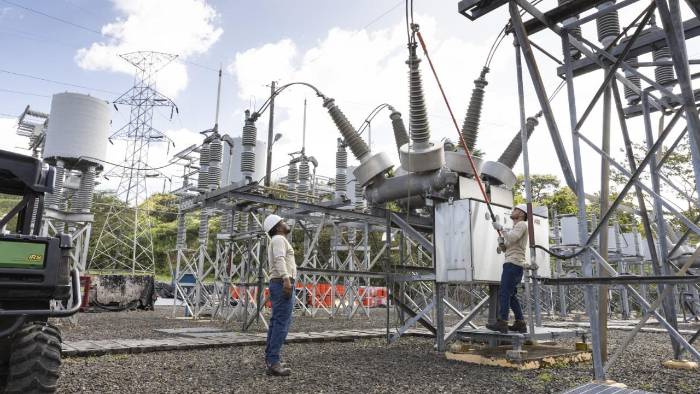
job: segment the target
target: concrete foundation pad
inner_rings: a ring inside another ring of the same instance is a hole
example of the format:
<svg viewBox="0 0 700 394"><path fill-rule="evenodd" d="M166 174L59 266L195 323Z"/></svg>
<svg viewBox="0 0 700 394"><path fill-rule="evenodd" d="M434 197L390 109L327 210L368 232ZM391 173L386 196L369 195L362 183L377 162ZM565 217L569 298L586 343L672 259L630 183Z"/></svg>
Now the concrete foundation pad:
<svg viewBox="0 0 700 394"><path fill-rule="evenodd" d="M662 363L663 366L670 369L696 370L700 369L698 362L691 361L687 360L667 360Z"/></svg>
<svg viewBox="0 0 700 394"><path fill-rule="evenodd" d="M485 347L473 348L464 353L460 352L445 352L446 359L481 365L494 366L506 368L514 368L520 370L529 370L536 369L557 364L570 364L591 361L591 353L572 350L568 348L536 345L533 346L524 346L523 351L519 353L521 360L513 360L512 357L508 357L508 353L513 351L510 346L501 346L494 348Z"/></svg>

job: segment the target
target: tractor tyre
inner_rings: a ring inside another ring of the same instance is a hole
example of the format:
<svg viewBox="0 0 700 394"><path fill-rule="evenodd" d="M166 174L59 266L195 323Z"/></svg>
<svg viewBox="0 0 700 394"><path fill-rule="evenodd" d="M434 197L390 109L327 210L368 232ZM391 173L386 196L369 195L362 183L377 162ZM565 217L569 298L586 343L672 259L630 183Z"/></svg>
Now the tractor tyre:
<svg viewBox="0 0 700 394"><path fill-rule="evenodd" d="M52 325L44 322L34 322L23 325L11 338L10 345L9 367L6 382L5 392L9 394L20 393L54 393L57 388L57 383L61 361L61 335L59 329Z"/></svg>

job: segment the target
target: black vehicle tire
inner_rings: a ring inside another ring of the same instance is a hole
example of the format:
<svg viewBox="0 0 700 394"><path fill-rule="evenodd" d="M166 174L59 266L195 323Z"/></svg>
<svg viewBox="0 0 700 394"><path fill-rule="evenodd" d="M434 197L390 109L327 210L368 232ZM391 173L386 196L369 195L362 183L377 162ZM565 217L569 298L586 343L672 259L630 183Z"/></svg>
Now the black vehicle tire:
<svg viewBox="0 0 700 394"><path fill-rule="evenodd" d="M39 323L35 322L26 324L12 336L10 347L9 370L5 389L5 393L52 393L56 391L61 361L61 335L59 329L47 323Z"/></svg>
<svg viewBox="0 0 700 394"><path fill-rule="evenodd" d="M8 375L9 361L10 343L9 338L0 338L0 393L3 393L5 388L7 373Z"/></svg>

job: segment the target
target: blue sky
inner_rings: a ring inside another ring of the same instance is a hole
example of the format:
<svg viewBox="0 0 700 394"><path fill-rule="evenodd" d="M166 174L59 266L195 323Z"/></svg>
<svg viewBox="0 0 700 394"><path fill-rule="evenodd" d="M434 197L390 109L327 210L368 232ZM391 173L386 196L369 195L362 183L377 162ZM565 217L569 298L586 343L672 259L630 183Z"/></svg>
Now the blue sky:
<svg viewBox="0 0 700 394"><path fill-rule="evenodd" d="M197 133L213 124L217 67L222 63L226 73L223 83L221 128L235 136L241 133L243 110L264 100L269 90L264 86L273 78L283 83L301 79L315 84L326 94L333 97L356 126L372 108L386 101L407 115L405 28L402 1L388 0L320 1L270 1L128 0L0 0L0 69L88 87L95 90L70 87L0 72L0 121L6 120L0 147L7 148L18 143L7 126L7 117L19 115L26 105L49 112L51 94L64 91L85 92L110 101L130 87L134 79L129 69L117 57L94 51L85 56L82 50L101 45L167 51L176 48L185 55L185 63L173 63L159 88L172 93L181 113L168 123L166 112L156 117L156 127L169 133L180 149L200 140ZM416 22L420 23L460 125L473 87L491 42L507 19L504 7L473 23L456 12L457 0L415 1ZM321 173L333 174L333 155L337 133L320 103L310 91L294 88L279 97L276 128L285 135L276 146L275 167L287 161L285 153L300 149L302 100L309 99L307 151L319 158ZM512 41L508 36L495 58L489 78L478 146L494 161L519 127ZM456 136L426 63L422 65L433 140ZM542 123L531 140L533 172L560 174L547 131ZM387 112L372 123L373 148L395 154ZM563 139L570 153L571 144L564 93L553 102ZM581 103L585 103L603 77L598 72L576 81ZM545 83L551 93L559 81L554 72L555 63L537 53ZM561 47L552 33L539 33L536 41L558 55ZM599 141L599 110L583 130L593 141ZM529 84L526 96L528 116L539 110ZM598 188L599 170L586 173L586 181L592 191ZM112 115L114 129L129 120L126 109ZM589 152L583 152L587 165L598 166L601 160ZM258 137L265 140L267 117L258 122ZM644 5L639 4L621 17L627 23ZM115 38L109 24L124 27L122 39ZM168 161L165 150L153 158L154 166ZM584 26L584 34L595 41L595 25ZM44 16L9 4L14 2L48 15ZM698 55L698 43L689 42L689 54ZM613 150L622 145L614 136ZM142 34L145 28L153 28L148 34ZM523 171L520 162L514 171ZM182 43L195 36L191 44ZM546 0L545 8L555 2ZM158 5L149 9L143 4Z"/></svg>

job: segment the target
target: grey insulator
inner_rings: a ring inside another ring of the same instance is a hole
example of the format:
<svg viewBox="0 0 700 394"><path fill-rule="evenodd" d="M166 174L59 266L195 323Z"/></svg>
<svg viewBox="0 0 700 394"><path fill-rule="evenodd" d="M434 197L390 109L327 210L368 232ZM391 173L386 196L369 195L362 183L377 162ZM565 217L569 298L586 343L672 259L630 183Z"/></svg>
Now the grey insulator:
<svg viewBox="0 0 700 394"><path fill-rule="evenodd" d="M299 196L298 198L300 202L306 202L308 199L307 195L309 191L309 187L310 171L308 159L304 156L302 156L299 166L299 181L297 189Z"/></svg>
<svg viewBox="0 0 700 394"><path fill-rule="evenodd" d="M625 85L624 90L624 95L629 105L637 104L640 100L639 94ZM641 81L639 76L627 70L625 70L624 74L627 79L634 84L637 88L641 89ZM632 57L627 59L627 64L632 67L637 68L638 64L638 57Z"/></svg>
<svg viewBox="0 0 700 394"><path fill-rule="evenodd" d="M187 232L186 223L186 215L182 212L178 212L177 221L176 245L176 249L184 249L186 245L186 236Z"/></svg>
<svg viewBox="0 0 700 394"><path fill-rule="evenodd" d="M343 139L350 148L354 156L360 161L371 152L370 151L369 147L357 132L343 113L337 106L332 98L324 98L324 106L328 111L331 117L342 136Z"/></svg>
<svg viewBox="0 0 700 394"><path fill-rule="evenodd" d="M246 110L246 118L242 133L242 140L243 150L241 156L241 173L247 178L251 178L255 170L255 154L254 150L257 139L257 130L253 118L249 117Z"/></svg>
<svg viewBox="0 0 700 394"><path fill-rule="evenodd" d="M335 190L337 194L343 193L347 191L347 176L348 154L345 146L341 139L338 139L337 149L336 154L336 169Z"/></svg>
<svg viewBox="0 0 700 394"><path fill-rule="evenodd" d="M233 232L233 215L231 211L227 210L222 214L221 219L221 232L225 234L232 234Z"/></svg>
<svg viewBox="0 0 700 394"><path fill-rule="evenodd" d="M355 188L354 192L355 196L354 206L354 210L359 211L364 211L365 209L364 188L357 183L355 183Z"/></svg>
<svg viewBox="0 0 700 394"><path fill-rule="evenodd" d="M208 188L211 190L216 189L220 186L222 170L221 168L222 154L223 149L221 139L215 138L210 142L209 151L208 183Z"/></svg>
<svg viewBox="0 0 700 394"><path fill-rule="evenodd" d="M96 170L95 166L90 166L82 173L79 190L77 192L77 205L72 208L78 209L82 212L90 212L92 207L93 202L95 182Z"/></svg>
<svg viewBox="0 0 700 394"><path fill-rule="evenodd" d="M672 65L665 65L663 66L657 66L654 71L655 77L656 82L662 85L666 85L670 83L675 80L674 69ZM672 61L670 49L668 47L664 47L653 51L653 59L655 62L660 61Z"/></svg>
<svg viewBox="0 0 700 394"><path fill-rule="evenodd" d="M239 231L240 217L240 211L234 211L233 214L232 221L231 226L232 224L232 231Z"/></svg>
<svg viewBox="0 0 700 394"><path fill-rule="evenodd" d="M63 185L65 177L65 170L64 165L62 161L58 161L55 166L54 188L53 193L46 194L45 201L46 199L45 205L52 208L57 209L59 208L60 200L62 199L63 189Z"/></svg>
<svg viewBox="0 0 700 394"><path fill-rule="evenodd" d="M571 44L569 47L569 55L575 59L580 57L580 51ZM568 30L574 37L579 38L581 37L581 27L580 25L569 29ZM579 15L577 14L563 21L564 27L569 23L579 20ZM558 5L560 6L570 2L572 0L558 0Z"/></svg>
<svg viewBox="0 0 700 394"><path fill-rule="evenodd" d="M481 72L479 78L474 81L475 86L473 90L461 131L465 143L470 151L471 151L475 148L478 136L478 130L483 104L485 91L484 88L488 83L485 78L485 74L489 72L489 67L484 67Z"/></svg>
<svg viewBox="0 0 700 394"><path fill-rule="evenodd" d="M197 187L201 190L207 190L208 180L209 156L209 143L205 141L202 145L200 149L199 168L199 173Z"/></svg>
<svg viewBox="0 0 700 394"><path fill-rule="evenodd" d="M514 167L522 152L522 142L520 129L518 131L500 157L497 161L512 169ZM538 124L538 120L534 117L528 117L525 125L528 140L535 128Z"/></svg>
<svg viewBox="0 0 700 394"><path fill-rule="evenodd" d="M600 42L607 46L620 32L620 27L618 11L616 10L600 16L596 19L596 23L599 43ZM613 0L596 6L599 10L603 10L615 4Z"/></svg>
<svg viewBox="0 0 700 394"><path fill-rule="evenodd" d="M394 133L395 140L397 149L409 142L408 134L400 112L394 110L390 115L390 118L392 122L392 126Z"/></svg>
<svg viewBox="0 0 700 394"><path fill-rule="evenodd" d="M292 192L296 192L296 186L298 182L298 171L296 162L292 159L288 167L287 182L287 187L288 191Z"/></svg>
<svg viewBox="0 0 700 394"><path fill-rule="evenodd" d="M422 84L422 79L419 66L420 60L417 56L416 51L416 42L409 44L409 57L406 62L409 67L409 113L410 137L413 143L420 147L429 144L430 131Z"/></svg>
<svg viewBox="0 0 700 394"><path fill-rule="evenodd" d="M200 215L200 219L198 235L200 244L205 244L207 241L209 233L209 215L206 208L201 210Z"/></svg>
<svg viewBox="0 0 700 394"><path fill-rule="evenodd" d="M249 214L245 213L240 214L239 223L239 231L243 233L248 232L249 230Z"/></svg>

